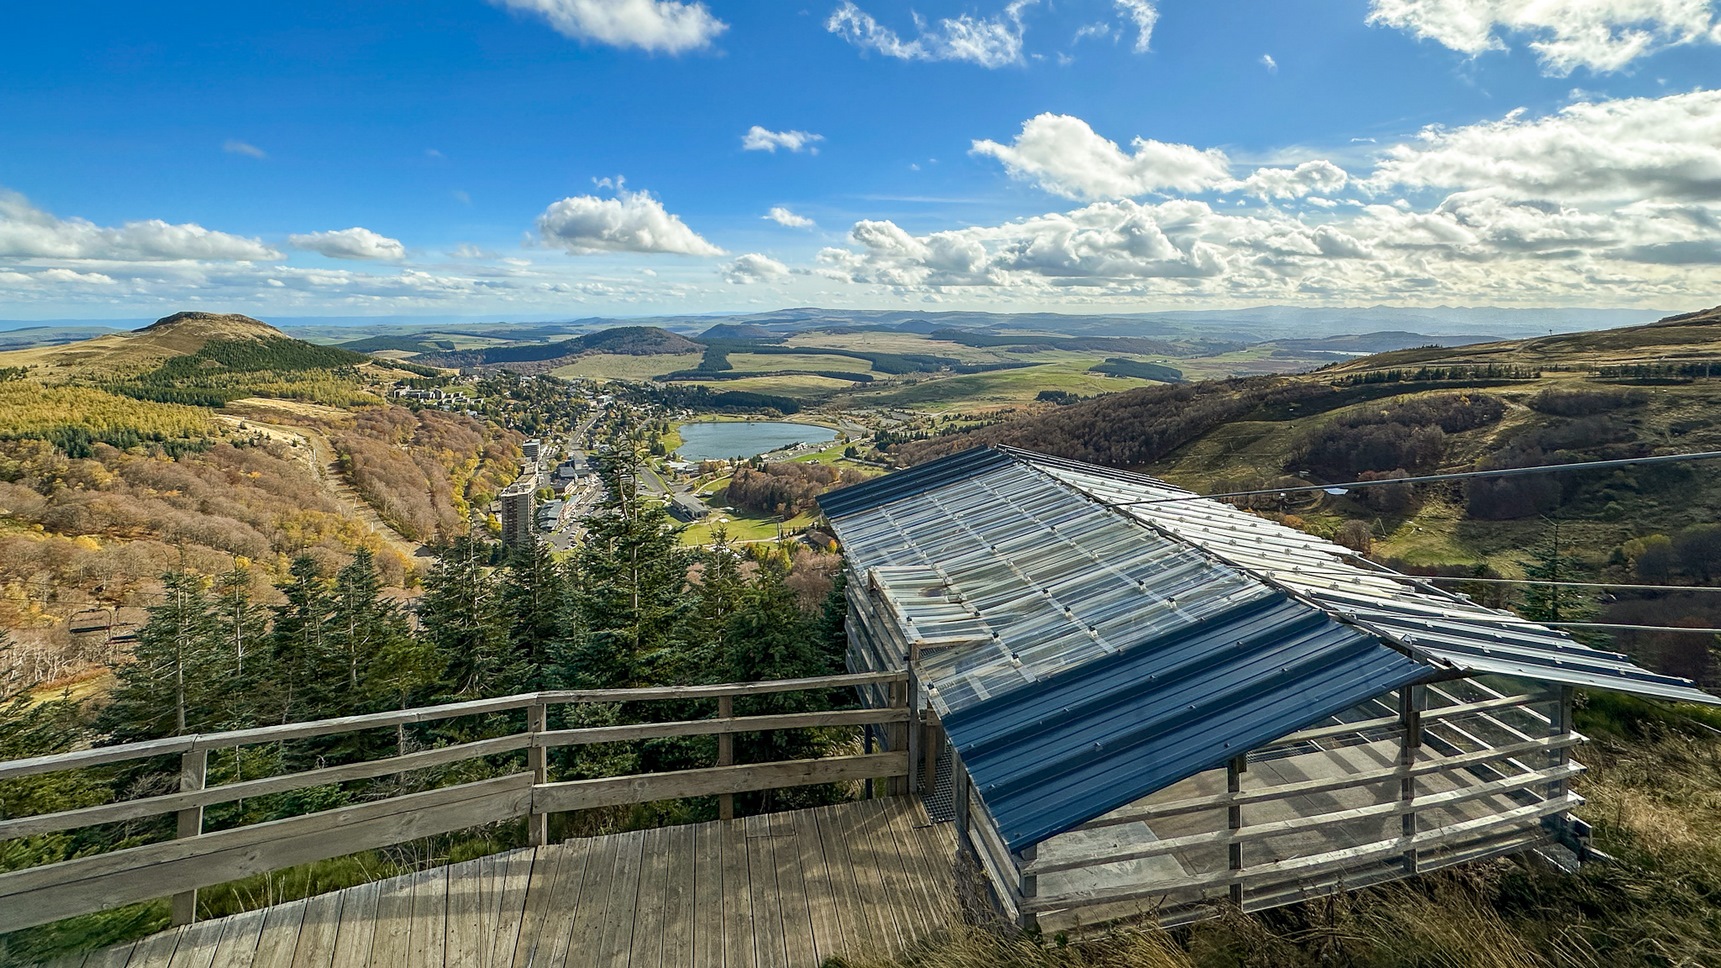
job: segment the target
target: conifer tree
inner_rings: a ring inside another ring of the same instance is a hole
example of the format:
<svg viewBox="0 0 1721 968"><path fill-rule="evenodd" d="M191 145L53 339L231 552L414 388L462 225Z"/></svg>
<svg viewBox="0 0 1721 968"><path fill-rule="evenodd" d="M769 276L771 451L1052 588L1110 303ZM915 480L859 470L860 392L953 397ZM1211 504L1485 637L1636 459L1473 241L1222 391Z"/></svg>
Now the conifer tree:
<svg viewBox="0 0 1721 968"><path fill-rule="evenodd" d="M442 675L439 691L444 698L470 699L505 693L508 661L508 628L494 580L487 568L488 551L478 540L462 535L440 554L436 564L425 580L425 593L418 604L423 639L431 646Z"/></svg>
<svg viewBox="0 0 1721 968"><path fill-rule="evenodd" d="M149 617L139 631L132 661L119 667L116 685L100 720L100 726L116 743L155 738L215 727L226 688L210 671L222 654L216 641L217 629L201 577L180 570L162 575L163 600L149 609Z"/></svg>
<svg viewBox="0 0 1721 968"><path fill-rule="evenodd" d="M562 670L563 681L597 687L643 686L665 681L677 672L675 661L684 644L688 616L687 573L693 557L678 544L677 534L663 506L643 500L636 490L641 455L634 442L600 465L611 495L590 522L587 538L573 559L570 594L572 618L579 635L568 651L568 667Z"/></svg>
<svg viewBox="0 0 1721 968"><path fill-rule="evenodd" d="M257 685L270 679L271 657L269 647L268 611L252 599L250 573L238 567L217 578L211 609L214 626L214 653L209 674L218 675L223 698L221 724L225 728L239 728L257 723Z"/></svg>
<svg viewBox="0 0 1721 968"><path fill-rule="evenodd" d="M1532 550L1533 559L1525 564L1525 575L1532 583L1525 586L1518 612L1526 618L1537 622L1567 622L1584 621L1595 613L1594 602L1581 589L1569 588L1554 583L1580 581L1579 563L1562 548L1558 522L1554 522L1549 538Z"/></svg>
<svg viewBox="0 0 1721 968"><path fill-rule="evenodd" d="M291 562L288 582L280 588L286 601L276 609L271 637L273 683L275 691L275 714L281 722L318 718L326 712L331 677L335 670L326 635L332 618L332 597L314 559L302 554Z"/></svg>
<svg viewBox="0 0 1721 968"><path fill-rule="evenodd" d="M360 547L349 563L337 571L331 592L331 611L326 634L327 651L337 668L338 683L330 684L336 695L335 714L349 714L363 711L373 704L368 699L368 669L401 638L408 634L404 620L397 607L382 596L380 580L371 551Z"/></svg>
<svg viewBox="0 0 1721 968"><path fill-rule="evenodd" d="M504 613L508 622L509 659L506 674L511 691L526 691L546 688L551 664L551 657L563 633L566 580L544 544L536 541L516 549L509 556L501 575L501 595Z"/></svg>

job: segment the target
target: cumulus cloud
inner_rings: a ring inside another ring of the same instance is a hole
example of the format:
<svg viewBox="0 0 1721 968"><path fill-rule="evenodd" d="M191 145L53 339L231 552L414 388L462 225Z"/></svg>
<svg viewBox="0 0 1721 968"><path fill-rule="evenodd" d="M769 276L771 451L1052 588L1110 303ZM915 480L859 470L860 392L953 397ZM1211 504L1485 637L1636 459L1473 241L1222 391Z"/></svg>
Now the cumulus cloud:
<svg viewBox="0 0 1721 968"><path fill-rule="evenodd" d="M228 139L223 146L223 151L232 154L238 154L257 159L267 158L266 152L252 144L238 140Z"/></svg>
<svg viewBox="0 0 1721 968"><path fill-rule="evenodd" d="M1072 199L1130 198L1165 189L1196 193L1228 181L1230 162L1218 149L1201 150L1190 146L1136 138L1129 152L1096 133L1082 118L1046 113L1026 121L1016 139L1008 145L989 140L973 141L971 153L998 159L1014 177L1034 182L1047 191Z"/></svg>
<svg viewBox="0 0 1721 968"><path fill-rule="evenodd" d="M783 263L759 253L747 253L738 257L722 269L723 279L732 284L742 285L775 281L787 277L791 272Z"/></svg>
<svg viewBox="0 0 1721 968"><path fill-rule="evenodd" d="M193 223L173 224L157 219L128 222L118 227L103 227L79 218L63 219L35 207L22 195L0 189L0 257L100 261L214 260L219 261L279 259L280 253L259 240L211 230Z"/></svg>
<svg viewBox="0 0 1721 968"><path fill-rule="evenodd" d="M406 257L406 248L401 242L361 227L354 227L349 229L290 235L287 242L295 248L315 252L331 259L398 261Z"/></svg>
<svg viewBox="0 0 1721 968"><path fill-rule="evenodd" d="M1278 69L1278 62L1269 54L1264 53L1259 60L1263 67L1270 73L1277 73Z"/></svg>
<svg viewBox="0 0 1721 968"><path fill-rule="evenodd" d="M1150 50L1152 34L1157 23L1158 13L1154 3L1149 0L1114 0L1120 14L1133 23L1137 32L1134 48L1137 53L1144 53Z"/></svg>
<svg viewBox="0 0 1721 968"><path fill-rule="evenodd" d="M1290 199L1329 194L1342 190L1349 180L1348 174L1332 162L1325 160L1314 160L1299 164L1294 168L1260 168L1243 180L1223 186L1226 190L1236 190L1265 199Z"/></svg>
<svg viewBox="0 0 1721 968"><path fill-rule="evenodd" d="M1372 0L1368 23L1398 28L1470 56L1508 49L1503 34L1528 38L1528 46L1535 51L1546 73L1562 77L1581 67L1597 72L1621 71L1636 59L1670 46L1701 42L1718 43L1721 39L1710 0Z"/></svg>
<svg viewBox="0 0 1721 968"><path fill-rule="evenodd" d="M905 60L969 62L989 69L1023 63L1023 12L1038 0L1011 0L997 17L984 17L967 14L942 19L933 27L915 15L916 36L907 39L862 10L851 0L845 0L826 21L826 30L842 37L858 48Z"/></svg>
<svg viewBox="0 0 1721 968"><path fill-rule="evenodd" d="M977 142L975 152L1001 158L1012 171L1089 205L1003 223L914 234L887 220L857 221L845 246L829 247L817 256L820 275L909 297L985 291L966 298L1104 303L1148 298L1249 300L1427 298L1528 305L1583 301L1658 305L1691 301L1721 285L1721 94L1701 91L1658 98L1575 104L1542 118L1521 113L1458 128L1432 128L1376 154L1374 171L1357 178L1327 159L1257 169L1243 178L1223 177L1224 161L1186 147L1172 157L1198 162L1180 187L1139 173L1143 142L1126 152L1072 119L1057 118L1006 147ZM1138 199L1148 184L1193 191L1238 192L1292 204L1238 209L1194 198Z"/></svg>
<svg viewBox="0 0 1721 968"><path fill-rule="evenodd" d="M542 17L558 32L570 38L620 47L675 54L707 47L729 26L714 16L703 2L680 2L676 0L490 0L496 5Z"/></svg>
<svg viewBox="0 0 1721 968"><path fill-rule="evenodd" d="M774 206L763 217L785 227L796 228L810 228L816 224L813 219L798 214L783 206Z"/></svg>
<svg viewBox="0 0 1721 968"><path fill-rule="evenodd" d="M543 240L577 254L600 252L670 253L700 256L724 255L723 250L702 238L676 216L667 212L659 201L648 193L620 190L613 199L587 195L565 198L550 205L539 217L537 224Z"/></svg>
<svg viewBox="0 0 1721 968"><path fill-rule="evenodd" d="M1659 98L1635 98L1573 104L1548 117L1532 118L1518 110L1499 120L1450 129L1431 126L1414 141L1389 147L1369 183L1374 189L1497 186L1524 195L1575 200L1628 201L1651 198L1721 201L1721 91L1699 91Z"/></svg>
<svg viewBox="0 0 1721 968"><path fill-rule="evenodd" d="M753 125L742 137L742 150L775 152L780 148L792 153L799 153L803 151L814 154L818 151L816 143L825 140L823 135L798 130L772 131L758 125Z"/></svg>

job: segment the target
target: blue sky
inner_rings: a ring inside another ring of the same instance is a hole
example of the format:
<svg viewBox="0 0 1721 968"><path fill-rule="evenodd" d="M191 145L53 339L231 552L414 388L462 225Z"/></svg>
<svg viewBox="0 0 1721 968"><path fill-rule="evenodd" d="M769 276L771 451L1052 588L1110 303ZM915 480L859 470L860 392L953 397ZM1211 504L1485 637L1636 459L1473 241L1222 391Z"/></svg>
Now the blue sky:
<svg viewBox="0 0 1721 968"><path fill-rule="evenodd" d="M790 305L1123 311L1271 304L1697 307L1715 302L1721 271L1721 8L1708 0L1023 0L779 3L673 0L430 0L352 4L305 0L293 5L71 3L15 6L0 42L0 318L141 317L190 307L274 315L463 314L528 317L746 310Z"/></svg>

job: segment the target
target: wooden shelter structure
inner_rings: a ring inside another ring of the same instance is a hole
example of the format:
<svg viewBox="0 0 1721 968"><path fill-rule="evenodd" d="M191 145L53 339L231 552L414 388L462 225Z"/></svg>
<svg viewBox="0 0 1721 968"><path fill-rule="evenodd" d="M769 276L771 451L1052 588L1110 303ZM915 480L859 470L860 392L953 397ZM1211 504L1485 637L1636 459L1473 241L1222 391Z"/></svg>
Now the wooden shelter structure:
<svg viewBox="0 0 1721 968"><path fill-rule="evenodd" d="M980 866L1003 913L1050 932L1149 916L1169 925L1208 916L1223 901L1254 911L1480 858L1561 845L1582 858L1589 830L1575 816L1573 690L1588 687L1676 701L1718 703L1686 681L1652 673L1617 655L1366 561L1348 549L1146 477L1013 448L974 449L829 495L820 501L847 552L851 670L904 673L923 728L908 731L910 782L950 799L960 845Z"/></svg>

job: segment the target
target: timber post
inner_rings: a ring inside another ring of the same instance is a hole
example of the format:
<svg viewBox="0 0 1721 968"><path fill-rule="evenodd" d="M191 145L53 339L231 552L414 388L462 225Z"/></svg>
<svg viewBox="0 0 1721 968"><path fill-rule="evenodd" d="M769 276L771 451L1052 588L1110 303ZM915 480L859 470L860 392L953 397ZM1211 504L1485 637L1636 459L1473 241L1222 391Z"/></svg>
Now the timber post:
<svg viewBox="0 0 1721 968"><path fill-rule="evenodd" d="M1233 798L1227 808L1227 826L1231 840L1228 846L1228 867L1234 877L1229 890L1231 902L1240 909L1243 901L1243 883L1240 876L1243 868L1242 843L1236 839L1243 825L1241 804L1234 798L1241 792L1242 774L1247 770L1247 753L1232 758L1227 763L1227 793Z"/></svg>
<svg viewBox="0 0 1721 968"><path fill-rule="evenodd" d="M527 748L528 767L532 774L534 784L541 785L548 782L547 759L548 750L541 742L541 735L548 730L548 707L546 703L539 702L527 707L527 729L531 743ZM548 814L533 806L528 816L529 843L534 847L547 845L548 841Z"/></svg>
<svg viewBox="0 0 1721 968"><path fill-rule="evenodd" d="M182 752L179 784L180 792L192 792L204 790L207 781L208 747ZM171 901L171 923L175 926L191 924L196 920L197 889L193 889L173 895ZM175 839L193 838L202 835L203 805L197 805L177 811Z"/></svg>
<svg viewBox="0 0 1721 968"><path fill-rule="evenodd" d="M734 734L724 733L717 737L718 746L717 765L721 767L734 765ZM734 798L732 794L721 794L719 798L719 820L734 820ZM718 715L720 719L729 719L734 717L733 696L721 696L718 700Z"/></svg>
<svg viewBox="0 0 1721 968"><path fill-rule="evenodd" d="M1419 867L1418 849L1414 846L1418 828L1418 820L1415 807L1417 792L1417 780L1412 772L1421 749L1423 737L1422 713L1426 704L1426 691L1422 685L1409 685L1400 688L1400 713L1402 736L1399 761L1402 773L1400 783L1401 837L1407 846L1402 857L1402 864L1406 873L1415 874Z"/></svg>
<svg viewBox="0 0 1721 968"><path fill-rule="evenodd" d="M1021 926L1024 930L1033 931L1038 927L1037 915L1029 910L1029 903L1038 896L1038 874L1027 872L1037 857L1037 845L1030 845L1016 853L1017 867L1020 873L1019 894L1021 901Z"/></svg>

